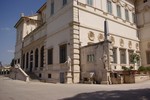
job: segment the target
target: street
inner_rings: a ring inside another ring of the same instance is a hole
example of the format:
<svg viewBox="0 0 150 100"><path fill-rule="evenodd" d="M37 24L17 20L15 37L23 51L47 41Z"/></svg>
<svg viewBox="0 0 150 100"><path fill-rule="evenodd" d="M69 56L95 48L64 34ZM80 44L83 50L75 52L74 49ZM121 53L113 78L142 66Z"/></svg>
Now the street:
<svg viewBox="0 0 150 100"><path fill-rule="evenodd" d="M25 82L17 80L13 80L6 77L0 76L0 100L150 100L150 80L145 82L133 84L127 84L109 85L89 84L54 84L50 83L32 82Z"/></svg>

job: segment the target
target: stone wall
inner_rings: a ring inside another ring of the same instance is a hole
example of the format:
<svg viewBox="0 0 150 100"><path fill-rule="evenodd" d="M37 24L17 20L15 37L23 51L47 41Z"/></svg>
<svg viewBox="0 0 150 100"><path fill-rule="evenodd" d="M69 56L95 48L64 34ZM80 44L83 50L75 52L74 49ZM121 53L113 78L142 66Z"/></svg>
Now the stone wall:
<svg viewBox="0 0 150 100"><path fill-rule="evenodd" d="M135 83L145 81L150 79L150 76L148 75L135 75Z"/></svg>
<svg viewBox="0 0 150 100"><path fill-rule="evenodd" d="M138 74L136 75L125 75L124 78L124 83L136 83L145 81L150 79L150 76L147 74Z"/></svg>

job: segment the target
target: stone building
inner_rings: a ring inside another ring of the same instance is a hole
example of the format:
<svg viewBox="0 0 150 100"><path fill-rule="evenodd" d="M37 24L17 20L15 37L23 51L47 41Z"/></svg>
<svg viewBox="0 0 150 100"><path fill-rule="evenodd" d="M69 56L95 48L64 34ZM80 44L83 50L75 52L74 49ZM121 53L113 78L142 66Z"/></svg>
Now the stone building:
<svg viewBox="0 0 150 100"><path fill-rule="evenodd" d="M142 65L145 66L150 66L150 34L149 36L150 28L150 0L137 0L136 6L137 14L137 23L138 31L140 39L140 45L141 57Z"/></svg>
<svg viewBox="0 0 150 100"><path fill-rule="evenodd" d="M88 59L98 59L99 57L89 49L86 49L86 54L81 52L84 51L84 47L87 47L104 41L104 21L107 19L109 29L108 34L108 40L110 40L113 47L113 62L110 63L111 71L120 72L124 69L121 68L124 66L129 67L134 65L130 60L130 55L134 53L140 53L139 42L140 42L136 24L135 0L47 0L47 2L39 9L35 15L30 16L26 16L21 13L21 17L14 27L17 29L17 34L15 56L15 64L21 64L22 69L27 72L32 72L42 79L48 82L52 82L57 83L57 82L64 83L79 83L83 76L82 72L89 71L91 70L82 70L87 66L87 68L93 67L92 63L94 63ZM134 70L138 70L138 66L134 66ZM99 64L95 66L100 66Z"/></svg>

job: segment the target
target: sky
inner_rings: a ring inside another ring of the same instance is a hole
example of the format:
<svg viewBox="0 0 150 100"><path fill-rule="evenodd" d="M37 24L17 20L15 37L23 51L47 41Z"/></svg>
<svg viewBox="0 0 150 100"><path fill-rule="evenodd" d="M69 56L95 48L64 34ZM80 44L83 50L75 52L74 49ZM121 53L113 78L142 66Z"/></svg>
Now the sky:
<svg viewBox="0 0 150 100"><path fill-rule="evenodd" d="M16 29L14 27L15 23L16 24L20 17L20 14L23 13L27 16L34 14L46 1L47 0L0 0L0 61L1 61L3 65L8 64L10 64L12 59L14 58L15 45L16 39Z"/></svg>

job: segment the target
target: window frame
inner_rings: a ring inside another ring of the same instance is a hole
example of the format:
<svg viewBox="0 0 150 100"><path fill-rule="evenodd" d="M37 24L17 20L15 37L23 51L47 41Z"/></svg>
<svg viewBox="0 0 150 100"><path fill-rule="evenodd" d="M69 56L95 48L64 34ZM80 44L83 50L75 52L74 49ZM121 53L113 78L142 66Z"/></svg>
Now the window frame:
<svg viewBox="0 0 150 100"><path fill-rule="evenodd" d="M125 19L128 21L130 21L129 14L129 12L126 8L125 11Z"/></svg>
<svg viewBox="0 0 150 100"><path fill-rule="evenodd" d="M66 5L68 1L67 0L63 0L63 6L65 6Z"/></svg>
<svg viewBox="0 0 150 100"><path fill-rule="evenodd" d="M136 23L136 14L134 13L132 13L132 17L133 23Z"/></svg>
<svg viewBox="0 0 150 100"><path fill-rule="evenodd" d="M52 78L52 74L50 72L48 75L49 80L50 79Z"/></svg>
<svg viewBox="0 0 150 100"><path fill-rule="evenodd" d="M93 0L86 0L86 4L90 6L93 6L94 2Z"/></svg>
<svg viewBox="0 0 150 100"><path fill-rule="evenodd" d="M53 48L51 48L47 50L47 64L49 65L53 64Z"/></svg>
<svg viewBox="0 0 150 100"><path fill-rule="evenodd" d="M121 7L120 5L116 5L117 11L117 17L122 18Z"/></svg>
<svg viewBox="0 0 150 100"><path fill-rule="evenodd" d="M67 59L67 44L63 44L59 46L59 63L65 63Z"/></svg>
<svg viewBox="0 0 150 100"><path fill-rule="evenodd" d="M107 0L107 12L110 14L114 13L113 12L112 6L112 2L109 0Z"/></svg>
<svg viewBox="0 0 150 100"><path fill-rule="evenodd" d="M55 14L54 13L54 0L51 0L51 15Z"/></svg>
<svg viewBox="0 0 150 100"><path fill-rule="evenodd" d="M146 58L147 64L150 64L150 51L146 51Z"/></svg>
<svg viewBox="0 0 150 100"><path fill-rule="evenodd" d="M134 52L134 50L128 50L129 63L129 64L133 64L135 63L131 61L131 56Z"/></svg>
<svg viewBox="0 0 150 100"><path fill-rule="evenodd" d="M113 63L117 64L117 48L114 47L112 50L113 52L113 57L112 55L113 59Z"/></svg>
<svg viewBox="0 0 150 100"><path fill-rule="evenodd" d="M87 57L87 62L94 62L95 60L95 55L93 54L88 54Z"/></svg>
<svg viewBox="0 0 150 100"><path fill-rule="evenodd" d="M127 63L126 60L127 59L126 56L126 49L120 49L120 64L126 64ZM124 51L124 55L122 55L123 53ZM121 53L122 53L122 54L121 55Z"/></svg>

